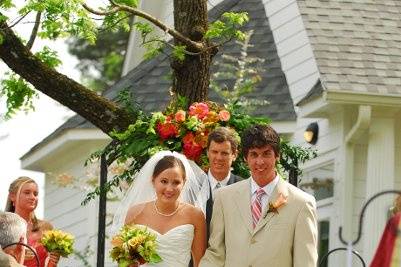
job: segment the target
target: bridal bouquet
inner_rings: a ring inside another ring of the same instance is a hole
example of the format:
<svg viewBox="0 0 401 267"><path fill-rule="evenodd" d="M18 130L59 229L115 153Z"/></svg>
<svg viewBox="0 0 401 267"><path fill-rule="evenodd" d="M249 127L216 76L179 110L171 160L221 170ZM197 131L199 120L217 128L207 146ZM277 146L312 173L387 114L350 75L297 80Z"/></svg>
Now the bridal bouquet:
<svg viewBox="0 0 401 267"><path fill-rule="evenodd" d="M73 252L74 236L68 233L58 230L50 230L44 232L40 242L41 242L48 252L53 252L57 253L61 256L63 257L67 257Z"/></svg>
<svg viewBox="0 0 401 267"><path fill-rule="evenodd" d="M113 247L110 253L111 258L118 263L118 267L127 267L131 265L150 263L152 264L160 262L163 259L159 256L156 251L156 236L148 231L146 228L140 227L133 225L127 225L123 226L119 233L113 237L111 243Z"/></svg>

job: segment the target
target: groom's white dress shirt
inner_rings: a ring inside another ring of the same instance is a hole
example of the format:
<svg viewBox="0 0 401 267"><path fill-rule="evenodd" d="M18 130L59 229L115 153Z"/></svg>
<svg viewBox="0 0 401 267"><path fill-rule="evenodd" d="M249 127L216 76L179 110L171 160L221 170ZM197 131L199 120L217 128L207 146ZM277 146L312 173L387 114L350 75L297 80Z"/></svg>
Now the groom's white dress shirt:
<svg viewBox="0 0 401 267"><path fill-rule="evenodd" d="M275 175L277 176L269 183L266 186L262 187L265 193L266 194L263 194L261 198L262 214L264 214L267 208L267 204L274 190L275 189L280 178L279 175ZM254 181L252 177L251 178L251 199L250 208L255 200L257 190L260 188L258 184Z"/></svg>

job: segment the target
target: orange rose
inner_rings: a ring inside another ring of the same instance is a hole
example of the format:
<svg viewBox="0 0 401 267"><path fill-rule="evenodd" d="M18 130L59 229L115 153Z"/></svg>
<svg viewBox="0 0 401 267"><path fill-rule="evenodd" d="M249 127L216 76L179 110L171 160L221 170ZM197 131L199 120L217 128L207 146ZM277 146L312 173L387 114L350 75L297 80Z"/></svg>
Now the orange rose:
<svg viewBox="0 0 401 267"><path fill-rule="evenodd" d="M228 121L230 118L230 113L226 110L221 110L219 113L219 119L222 121Z"/></svg>
<svg viewBox="0 0 401 267"><path fill-rule="evenodd" d="M183 122L185 121L186 113L186 112L182 110L178 110L175 115L175 120L178 122Z"/></svg>

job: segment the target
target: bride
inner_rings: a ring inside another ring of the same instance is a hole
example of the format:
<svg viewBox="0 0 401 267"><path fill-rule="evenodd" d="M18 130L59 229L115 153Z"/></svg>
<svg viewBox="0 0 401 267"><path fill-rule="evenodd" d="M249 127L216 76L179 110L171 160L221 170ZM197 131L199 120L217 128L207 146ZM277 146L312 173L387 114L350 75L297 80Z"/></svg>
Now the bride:
<svg viewBox="0 0 401 267"><path fill-rule="evenodd" d="M112 231L116 231L124 224L135 224L145 227L156 235L157 251L163 261L154 265L149 264L144 266L173 267L188 267L192 253L193 265L197 267L206 249L206 227L204 211L206 202L209 193L206 174L194 163L187 160L185 156L177 152L161 151L151 157L137 175L120 206L113 221Z"/></svg>

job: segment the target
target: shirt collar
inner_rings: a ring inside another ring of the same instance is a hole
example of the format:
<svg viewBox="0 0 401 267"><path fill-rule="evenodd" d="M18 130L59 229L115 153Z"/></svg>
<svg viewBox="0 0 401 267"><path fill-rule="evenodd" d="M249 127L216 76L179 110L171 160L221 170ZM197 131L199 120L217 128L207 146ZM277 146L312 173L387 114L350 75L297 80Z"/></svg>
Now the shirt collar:
<svg viewBox="0 0 401 267"><path fill-rule="evenodd" d="M275 178L269 183L265 186L263 188L267 196L271 196L274 190L278 183L280 178L278 174L276 174ZM256 191L260 188L258 184L253 180L252 175L251 178L251 191L252 195L256 194Z"/></svg>
<svg viewBox="0 0 401 267"><path fill-rule="evenodd" d="M208 172L208 177L210 185L210 186L213 190L216 186L218 182L219 183L223 186L227 185L231 175L231 172L228 172L228 174L222 181L218 181L212 174L210 170L210 168Z"/></svg>

